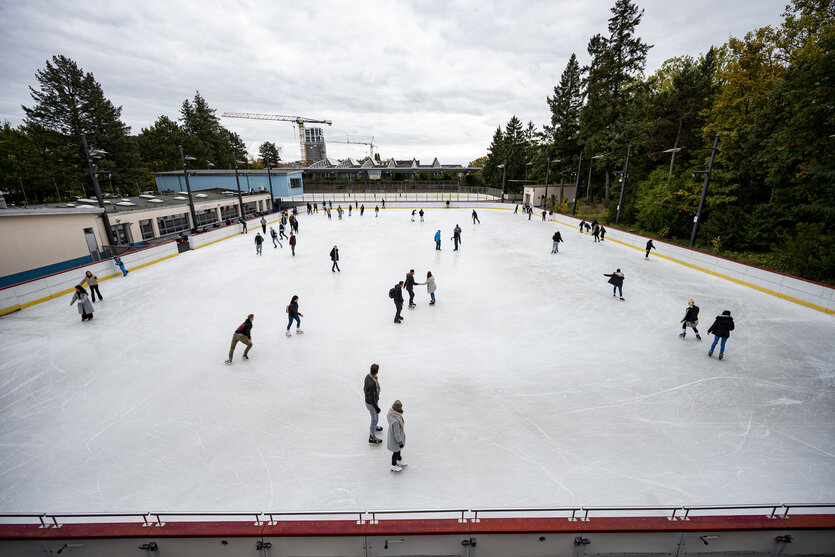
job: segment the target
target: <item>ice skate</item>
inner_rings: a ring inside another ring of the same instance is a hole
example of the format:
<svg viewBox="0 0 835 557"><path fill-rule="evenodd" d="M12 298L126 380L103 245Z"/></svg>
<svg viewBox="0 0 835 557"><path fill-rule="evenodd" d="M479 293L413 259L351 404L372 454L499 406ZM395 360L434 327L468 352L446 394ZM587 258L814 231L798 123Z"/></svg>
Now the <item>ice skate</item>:
<svg viewBox="0 0 835 557"><path fill-rule="evenodd" d="M231 365L232 364L232 360L230 359L227 360L226 359L224 363L227 365Z"/></svg>
<svg viewBox="0 0 835 557"><path fill-rule="evenodd" d="M709 350L708 355L710 357L712 357L713 353L713 350Z"/></svg>
<svg viewBox="0 0 835 557"><path fill-rule="evenodd" d="M242 359L247 360L249 359L248 355L244 354L243 356L242 354Z"/></svg>
<svg viewBox="0 0 835 557"><path fill-rule="evenodd" d="M383 427L379 426L376 426L376 431L378 431L378 432L383 430Z"/></svg>
<svg viewBox="0 0 835 557"><path fill-rule="evenodd" d="M400 472L404 469L400 466L396 465L392 465L389 469L393 472Z"/></svg>
<svg viewBox="0 0 835 557"><path fill-rule="evenodd" d="M296 334L302 334L304 331L302 329L298 328L296 330Z"/></svg>
<svg viewBox="0 0 835 557"><path fill-rule="evenodd" d="M696 334L696 339L700 341L702 340L702 337L698 334Z"/></svg>
<svg viewBox="0 0 835 557"><path fill-rule="evenodd" d="M686 336L686 334L684 333L680 333L679 336L680 339L684 340Z"/></svg>
<svg viewBox="0 0 835 557"><path fill-rule="evenodd" d="M718 357L719 360L722 360L723 359L723 355L721 352Z"/></svg>
<svg viewBox="0 0 835 557"><path fill-rule="evenodd" d="M371 437L369 437L368 442L370 444L375 445L383 443L381 442L383 441L375 436Z"/></svg>
<svg viewBox="0 0 835 557"><path fill-rule="evenodd" d="M625 301L625 298L622 297L618 298L622 301Z"/></svg>
<svg viewBox="0 0 835 557"><path fill-rule="evenodd" d="M287 337L291 337L292 335L292 334L288 329L285 334Z"/></svg>
<svg viewBox="0 0 835 557"><path fill-rule="evenodd" d="M402 468L404 468L408 466L409 465L402 460L401 460L396 464Z"/></svg>

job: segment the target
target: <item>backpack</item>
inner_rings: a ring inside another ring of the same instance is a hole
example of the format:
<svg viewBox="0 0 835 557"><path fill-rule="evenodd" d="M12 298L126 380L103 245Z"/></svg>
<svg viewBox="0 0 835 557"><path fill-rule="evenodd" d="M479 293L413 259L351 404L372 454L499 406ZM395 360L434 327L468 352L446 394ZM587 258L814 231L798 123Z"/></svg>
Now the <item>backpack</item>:
<svg viewBox="0 0 835 557"><path fill-rule="evenodd" d="M290 314L289 313L289 305L287 305L286 308L286 313Z"/></svg>
<svg viewBox="0 0 835 557"><path fill-rule="evenodd" d="M392 299L394 299L395 295L395 289L393 286L389 291L389 297Z"/></svg>

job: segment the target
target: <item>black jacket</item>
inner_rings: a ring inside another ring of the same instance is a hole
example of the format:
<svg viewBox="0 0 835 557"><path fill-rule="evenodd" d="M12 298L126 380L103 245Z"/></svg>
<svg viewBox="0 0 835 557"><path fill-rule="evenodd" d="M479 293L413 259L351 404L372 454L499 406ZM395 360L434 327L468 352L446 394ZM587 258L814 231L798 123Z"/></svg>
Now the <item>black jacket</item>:
<svg viewBox="0 0 835 557"><path fill-rule="evenodd" d="M364 382L364 388L365 402L373 406L376 411L380 411L378 406L379 394L377 391L377 385L370 373L366 375Z"/></svg>
<svg viewBox="0 0 835 557"><path fill-rule="evenodd" d="M604 276L610 277L608 283L612 284L616 286L620 286L622 287L624 279L623 275L616 272L611 274L604 274Z"/></svg>
<svg viewBox="0 0 835 557"><path fill-rule="evenodd" d="M330 257L332 261L339 261L339 257L338 248L333 248L330 253Z"/></svg>
<svg viewBox="0 0 835 557"><path fill-rule="evenodd" d="M262 236L258 235L256 235L255 239L255 243L260 245L261 244L262 244L264 240Z"/></svg>
<svg viewBox="0 0 835 557"><path fill-rule="evenodd" d="M683 321L688 322L694 322L698 320L699 307L694 305L693 307L687 307L686 312L684 316Z"/></svg>
<svg viewBox="0 0 835 557"><path fill-rule="evenodd" d="M291 302L288 306L288 313L290 317L294 317L298 316L298 303L296 302Z"/></svg>
<svg viewBox="0 0 835 557"><path fill-rule="evenodd" d="M561 235L562 234L558 231L553 235L552 240L552 241L557 242L561 242L563 241Z"/></svg>
<svg viewBox="0 0 835 557"><path fill-rule="evenodd" d="M413 290L415 283L414 277L411 273L407 273L404 286L405 287L407 291L409 291Z"/></svg>
<svg viewBox="0 0 835 557"><path fill-rule="evenodd" d="M404 297L403 299L402 289L399 284L394 287L394 303L402 305L404 302Z"/></svg>
<svg viewBox="0 0 835 557"><path fill-rule="evenodd" d="M252 322L246 319L243 324L238 327L235 332L240 333L244 335L251 340L251 334Z"/></svg>
<svg viewBox="0 0 835 557"><path fill-rule="evenodd" d="M714 322L708 330L708 334L713 334L718 337L723 338L728 338L730 335L730 331L734 330L734 322L732 317L728 315L720 315L716 317Z"/></svg>

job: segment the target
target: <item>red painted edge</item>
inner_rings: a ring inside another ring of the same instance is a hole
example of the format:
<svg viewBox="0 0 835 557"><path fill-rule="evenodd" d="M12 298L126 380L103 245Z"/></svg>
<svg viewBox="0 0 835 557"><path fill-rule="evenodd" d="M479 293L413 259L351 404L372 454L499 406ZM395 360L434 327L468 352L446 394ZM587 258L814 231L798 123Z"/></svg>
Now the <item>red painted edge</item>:
<svg viewBox="0 0 835 557"><path fill-rule="evenodd" d="M570 521L566 518L500 518L482 519L478 522L459 523L457 519L380 520L378 524L357 524L355 520L318 520L282 521L275 525L255 525L254 521L201 522L165 522L164 526L144 526L140 523L85 523L65 524L60 527L41 528L36 524L0 524L0 540L49 539L141 538L244 537L378 536L387 535L442 535L542 533L547 532L565 533L618 532L623 533L725 531L751 531L821 529L830 530L835 529L835 515L801 515L771 519L763 515L749 516L706 516L694 517L687 521L669 519L665 517L601 517L583 521Z"/></svg>

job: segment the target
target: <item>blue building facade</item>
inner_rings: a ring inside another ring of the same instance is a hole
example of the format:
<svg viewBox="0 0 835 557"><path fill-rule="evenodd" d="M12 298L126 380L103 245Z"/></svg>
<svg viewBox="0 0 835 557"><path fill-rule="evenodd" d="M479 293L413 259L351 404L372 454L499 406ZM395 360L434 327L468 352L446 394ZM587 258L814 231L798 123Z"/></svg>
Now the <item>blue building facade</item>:
<svg viewBox="0 0 835 557"><path fill-rule="evenodd" d="M269 192L271 179L273 195L277 198L285 198L303 195L303 183L301 171L290 171L274 170L268 176L266 170L239 170L238 176L241 191L245 193L250 191L261 192ZM233 191L237 191L237 185L234 171L224 170L191 170L189 174L189 184L192 192L219 189ZM183 173L174 171L154 174L158 192L169 191L179 192L187 190Z"/></svg>

